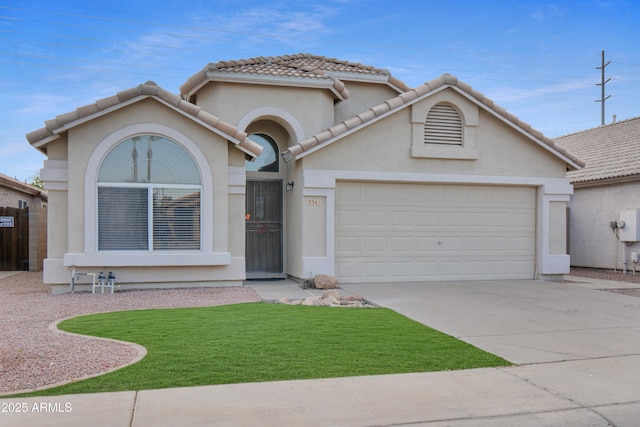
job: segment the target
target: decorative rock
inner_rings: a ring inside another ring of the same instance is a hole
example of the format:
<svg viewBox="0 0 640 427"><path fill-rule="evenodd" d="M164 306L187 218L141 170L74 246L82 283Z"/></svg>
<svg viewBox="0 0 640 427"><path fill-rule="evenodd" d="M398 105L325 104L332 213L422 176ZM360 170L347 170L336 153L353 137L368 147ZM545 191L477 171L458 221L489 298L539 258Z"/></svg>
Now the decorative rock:
<svg viewBox="0 0 640 427"><path fill-rule="evenodd" d="M341 303L339 299L331 295L321 300L326 301L328 302L328 305L340 305Z"/></svg>
<svg viewBox="0 0 640 427"><path fill-rule="evenodd" d="M318 274L314 278L314 282L315 288L320 289L333 289L337 287L338 282L336 277L330 275Z"/></svg>
<svg viewBox="0 0 640 427"><path fill-rule="evenodd" d="M337 290L328 290L330 291L325 291L322 295L323 300L325 298L333 297L337 299L341 298L340 296L340 292Z"/></svg>
<svg viewBox="0 0 640 427"><path fill-rule="evenodd" d="M318 296L311 296L306 298L302 301L301 305L308 306L312 306L317 305L316 303L323 298L320 297Z"/></svg>
<svg viewBox="0 0 640 427"><path fill-rule="evenodd" d="M331 290L323 292L322 296L315 295L311 295L303 299L290 300L286 298L282 298L277 301L280 303L292 305L317 306L338 307L370 308L372 308L376 306L368 303L359 295L352 294L341 296L339 290Z"/></svg>

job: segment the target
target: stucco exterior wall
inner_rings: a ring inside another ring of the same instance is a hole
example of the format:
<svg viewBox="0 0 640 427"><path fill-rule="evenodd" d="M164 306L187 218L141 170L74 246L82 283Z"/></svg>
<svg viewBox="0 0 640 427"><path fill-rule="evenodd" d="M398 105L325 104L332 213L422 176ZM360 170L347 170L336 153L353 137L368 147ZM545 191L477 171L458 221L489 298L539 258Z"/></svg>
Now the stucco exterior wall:
<svg viewBox="0 0 640 427"><path fill-rule="evenodd" d="M68 143L49 143L49 151L58 146L57 158L66 159L68 179L65 186L57 184L61 190L53 191L50 204L55 204L50 230L55 230L49 235L50 249L45 278L46 283L69 283L69 268L75 266L80 271L93 271L106 265L113 269L120 283L146 282L158 284L183 280L185 268L189 269L189 277L193 282L218 283L229 283L244 279L244 244L229 246L230 236L244 235L243 212L243 195L229 195L229 141L154 100L147 99L70 129L68 133ZM202 206L202 232L203 246L200 254L174 256L167 254L99 254L96 249L95 183L102 158L117 143L137 133L157 133L181 143L188 141L192 148L188 149L201 169L203 183ZM52 167L47 170L45 162L44 177L52 174ZM237 211L230 222L229 207ZM236 156L234 162L244 158ZM162 133L165 128L171 135ZM63 154L61 148L67 148Z"/></svg>
<svg viewBox="0 0 640 427"><path fill-rule="evenodd" d="M611 269L624 269L624 261L625 243L620 242L610 227L610 221L617 221L620 217L620 211L640 209L640 183L635 182L608 185L576 188L569 204L570 211L569 242L572 266ZM626 246L627 260L627 268L631 269L630 252L640 252L640 243L632 243Z"/></svg>
<svg viewBox="0 0 640 427"><path fill-rule="evenodd" d="M277 118L280 111L292 116L293 120L301 125L304 135L310 136L332 125L334 121L333 97L330 91L326 89L315 89L292 87L227 83L223 84L210 83L198 92L197 105L227 122L236 125L248 113L254 111L263 111L264 115L256 118L271 119Z"/></svg>
<svg viewBox="0 0 640 427"><path fill-rule="evenodd" d="M339 123L365 111L372 106L380 104L398 95L398 92L386 85L380 84L374 84L361 82L349 81L347 87L349 94L349 98L336 104L335 107L335 116L334 123Z"/></svg>
<svg viewBox="0 0 640 427"><path fill-rule="evenodd" d="M410 123L410 109L405 109L346 137L341 140L307 156L305 166L314 169L338 169L392 171L401 171L411 173L434 173L471 175L518 176L539 176L564 178L566 167L563 161L552 156L544 149L483 110L479 109L479 121L475 137L479 153L478 160L469 160L417 158L411 156L412 138ZM456 96L457 103L462 101ZM454 152L456 147L450 147Z"/></svg>

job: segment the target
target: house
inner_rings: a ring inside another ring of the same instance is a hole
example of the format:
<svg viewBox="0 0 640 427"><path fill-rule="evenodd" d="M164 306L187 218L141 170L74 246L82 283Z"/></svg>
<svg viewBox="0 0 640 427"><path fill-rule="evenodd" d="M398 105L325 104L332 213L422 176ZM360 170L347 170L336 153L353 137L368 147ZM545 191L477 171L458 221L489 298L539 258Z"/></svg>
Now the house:
<svg viewBox="0 0 640 427"><path fill-rule="evenodd" d="M46 191L0 173L0 270L16 270L41 271L43 266L43 261L46 257L47 241L47 210L48 196Z"/></svg>
<svg viewBox="0 0 640 427"><path fill-rule="evenodd" d="M181 85L179 97L149 82L45 122L47 126L26 135L30 144L48 156L40 176L49 190L51 231L44 278L48 284L69 283L69 268L85 271L113 270L119 283L140 286L218 286L241 283L248 278L292 278L300 281L318 274L334 274L341 283L412 281L553 278L568 272L570 263L566 250L566 205L573 190L565 171L579 169L582 164L576 157L454 76L445 75L412 89L383 69L321 56L299 54L210 63Z"/></svg>
<svg viewBox="0 0 640 427"><path fill-rule="evenodd" d="M640 205L640 116L620 121L557 138L556 142L585 161L586 165L583 169L568 172L568 176L575 190L569 204L570 212L570 225L569 229L571 262L572 266L624 270L634 268L631 254L640 252L639 237L636 230ZM618 221L625 221L624 227L620 229Z"/></svg>

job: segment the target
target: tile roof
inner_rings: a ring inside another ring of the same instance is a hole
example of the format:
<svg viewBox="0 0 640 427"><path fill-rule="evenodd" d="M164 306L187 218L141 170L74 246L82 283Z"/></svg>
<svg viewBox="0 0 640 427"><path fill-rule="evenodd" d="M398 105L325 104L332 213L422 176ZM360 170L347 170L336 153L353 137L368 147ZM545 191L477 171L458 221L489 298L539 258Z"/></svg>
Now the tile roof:
<svg viewBox="0 0 640 427"><path fill-rule="evenodd" d="M640 180L640 117L636 117L567 135L556 138L556 142L582 159L586 162L586 166L583 170L569 172L567 175L572 183L591 183L595 184L607 180L636 176Z"/></svg>
<svg viewBox="0 0 640 427"><path fill-rule="evenodd" d="M48 192L37 187L29 184L24 183L16 179L4 174L0 173L0 186L10 188L20 192L34 196L39 196L42 200L47 200L48 196Z"/></svg>
<svg viewBox="0 0 640 427"><path fill-rule="evenodd" d="M386 70L348 61L308 54L298 53L300 54L266 57L260 57L229 61L221 61L207 64L203 69L188 79L180 88L181 95L189 97L210 80L214 80L233 77L251 80L257 82L261 79L296 79L307 80L309 84L315 83L331 87L338 97L347 99L349 94L342 80L364 80L385 82L400 92L410 89L404 83L394 77Z"/></svg>
<svg viewBox="0 0 640 427"><path fill-rule="evenodd" d="M130 104L148 98L153 98L178 111L190 118L201 123L222 135L234 144L240 149L253 157L257 157L262 150L261 146L248 139L247 134L197 106L184 100L180 97L163 89L154 82L150 81L130 89L119 92L113 96L99 100L92 104L80 107L73 111L60 115L53 119L45 122L45 127L27 134L26 138L33 146L46 154L46 144L58 138L60 134L75 126L94 118Z"/></svg>
<svg viewBox="0 0 640 427"><path fill-rule="evenodd" d="M305 155L309 150L329 144L349 134L358 129L374 122L378 119L408 106L428 96L434 91L447 87L451 87L474 99L483 107L527 134L536 141L561 157L575 170L585 165L582 161L570 153L527 123L507 111L482 94L474 90L467 84L448 74L442 76L413 89L408 89L399 95L369 109L357 115L331 127L291 147L282 154L287 163L293 161Z"/></svg>

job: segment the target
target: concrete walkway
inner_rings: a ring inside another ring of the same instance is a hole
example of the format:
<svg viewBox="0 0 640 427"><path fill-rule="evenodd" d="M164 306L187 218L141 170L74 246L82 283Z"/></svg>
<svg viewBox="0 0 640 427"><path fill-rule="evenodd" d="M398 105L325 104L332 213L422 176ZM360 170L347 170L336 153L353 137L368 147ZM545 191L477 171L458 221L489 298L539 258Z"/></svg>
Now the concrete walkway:
<svg viewBox="0 0 640 427"><path fill-rule="evenodd" d="M561 284L533 281L342 285L344 292L357 293L372 301L515 362L518 366L457 371L247 384L21 399L0 399L0 426L137 426L217 425L240 426L400 426L637 426L640 419L640 299L596 290L602 288L638 286L573 278L576 282ZM298 298L310 294L291 282L251 283L264 299ZM26 412L15 413L18 407Z"/></svg>

